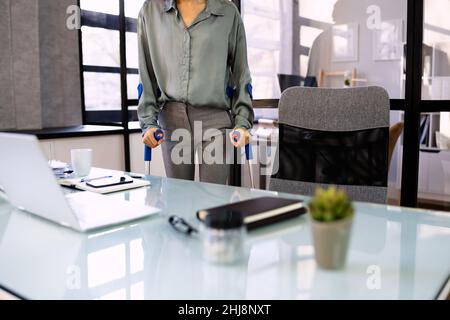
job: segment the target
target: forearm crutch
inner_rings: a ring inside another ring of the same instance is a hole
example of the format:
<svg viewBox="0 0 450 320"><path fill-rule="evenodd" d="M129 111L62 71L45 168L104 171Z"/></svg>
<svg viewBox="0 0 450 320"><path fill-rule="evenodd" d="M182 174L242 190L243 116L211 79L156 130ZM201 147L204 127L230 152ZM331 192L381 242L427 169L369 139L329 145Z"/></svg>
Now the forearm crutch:
<svg viewBox="0 0 450 320"><path fill-rule="evenodd" d="M251 144L249 143L245 145L245 149L246 159L248 163L249 171L249 176L251 184L251 187L254 188L254 183L252 170L250 161L252 160L252 153ZM237 131L234 131L232 136L235 143L236 141L236 143L241 139L241 135L240 132L236 130Z"/></svg>
<svg viewBox="0 0 450 320"><path fill-rule="evenodd" d="M150 175L150 163L152 160L152 148L148 147L150 146L145 145L144 150L145 173L145 175ZM154 137L156 141L159 141L163 139L164 137L164 132L160 129L159 129L154 132Z"/></svg>

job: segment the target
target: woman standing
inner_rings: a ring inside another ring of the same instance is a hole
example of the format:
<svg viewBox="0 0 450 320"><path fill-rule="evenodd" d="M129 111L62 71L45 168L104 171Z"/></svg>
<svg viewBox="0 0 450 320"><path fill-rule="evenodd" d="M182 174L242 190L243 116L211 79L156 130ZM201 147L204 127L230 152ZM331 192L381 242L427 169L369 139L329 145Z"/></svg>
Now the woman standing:
<svg viewBox="0 0 450 320"><path fill-rule="evenodd" d="M168 177L193 180L195 169L194 161L196 149L211 150L211 144L220 144L223 153L215 163L202 163L203 158L200 154L200 181L225 184L229 176L229 165L226 164L225 146L228 140L236 147L241 147L250 142L250 135L248 131L253 126L252 91L251 78L248 66L245 32L242 20L236 7L230 0L147 0L140 13L138 21L139 67L141 81L138 115L144 135L143 142L153 149L161 144L166 172ZM236 142L225 133L231 129L240 131L240 140ZM154 134L159 127L165 132L165 141L156 141ZM179 132L190 132L190 138L179 141ZM205 138L204 133L210 129L217 129L210 132L219 132L214 136ZM203 131L198 133L200 126Z"/></svg>

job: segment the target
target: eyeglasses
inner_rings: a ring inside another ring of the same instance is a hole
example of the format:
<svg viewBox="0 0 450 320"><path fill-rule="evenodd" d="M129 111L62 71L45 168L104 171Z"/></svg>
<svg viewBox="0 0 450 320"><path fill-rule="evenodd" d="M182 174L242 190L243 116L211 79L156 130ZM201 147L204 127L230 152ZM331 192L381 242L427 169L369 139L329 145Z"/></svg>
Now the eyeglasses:
<svg viewBox="0 0 450 320"><path fill-rule="evenodd" d="M172 216L169 218L169 222L175 230L188 235L197 234L198 234L198 230L187 223L184 219L177 216Z"/></svg>

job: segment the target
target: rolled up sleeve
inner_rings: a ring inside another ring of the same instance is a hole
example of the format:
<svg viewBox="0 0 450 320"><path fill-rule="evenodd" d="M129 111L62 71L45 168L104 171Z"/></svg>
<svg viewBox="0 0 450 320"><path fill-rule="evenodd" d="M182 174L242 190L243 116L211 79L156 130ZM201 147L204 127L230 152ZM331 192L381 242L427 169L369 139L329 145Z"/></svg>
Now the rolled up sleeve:
<svg viewBox="0 0 450 320"><path fill-rule="evenodd" d="M158 122L158 116L160 109L157 99L157 93L158 87L153 67L150 53L147 33L143 11L141 11L138 20L137 30L138 36L138 46L139 66L140 84L139 93L138 116L141 128L144 134L148 130L155 127L159 127Z"/></svg>
<svg viewBox="0 0 450 320"><path fill-rule="evenodd" d="M234 84L235 84L235 91L231 107L231 111L234 118L234 128L241 128L249 130L253 127L254 113L252 103L252 81L247 58L247 46L244 26L240 15L237 19L235 31L231 41L234 43L231 60L231 72Z"/></svg>

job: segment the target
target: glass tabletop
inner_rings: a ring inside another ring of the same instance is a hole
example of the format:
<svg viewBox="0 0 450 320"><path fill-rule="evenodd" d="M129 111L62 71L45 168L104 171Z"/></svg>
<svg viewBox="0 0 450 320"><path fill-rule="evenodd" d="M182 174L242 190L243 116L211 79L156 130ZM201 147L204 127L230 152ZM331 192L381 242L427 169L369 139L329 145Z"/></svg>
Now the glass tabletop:
<svg viewBox="0 0 450 320"><path fill-rule="evenodd" d="M242 261L233 265L213 265L202 258L200 239L176 232L167 221L169 216L178 215L194 225L198 224L195 215L197 210L256 197L271 196L302 199L308 201L307 197L257 190L154 177L148 177L152 186L107 196L157 207L163 210L157 216L86 234L79 233L14 209L4 200L0 199L0 286L24 298L35 299L436 299L447 282L450 272L450 215L445 213L369 204L357 203L347 267L339 271L326 271L316 267L308 217L303 216L249 232L246 242L246 255Z"/></svg>

